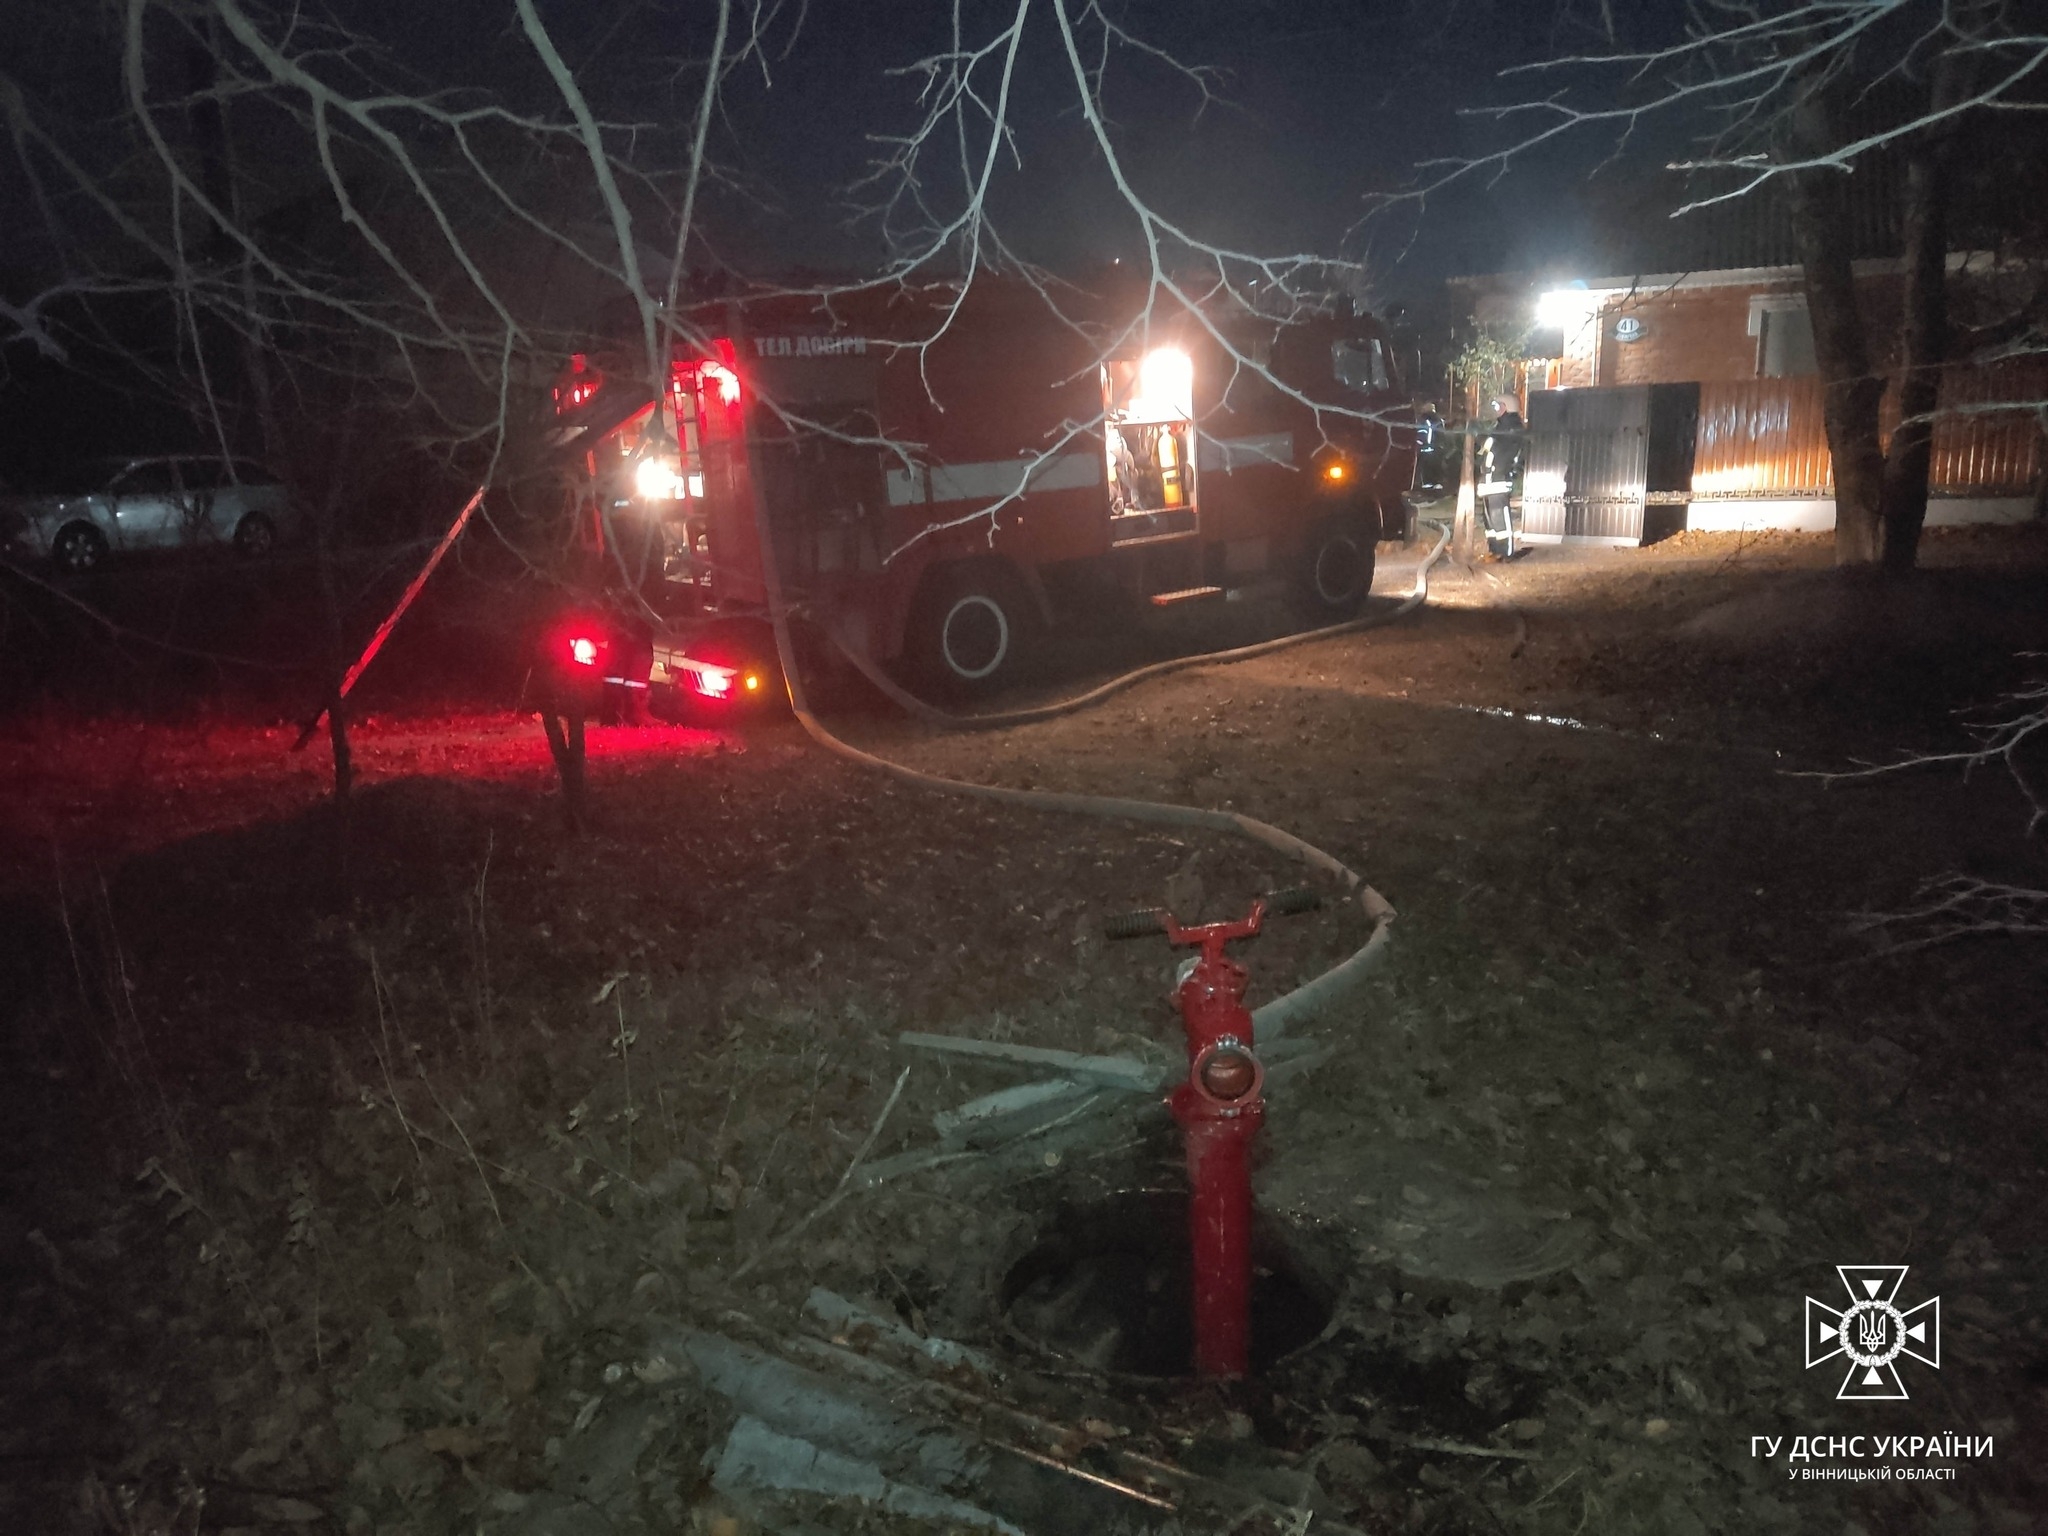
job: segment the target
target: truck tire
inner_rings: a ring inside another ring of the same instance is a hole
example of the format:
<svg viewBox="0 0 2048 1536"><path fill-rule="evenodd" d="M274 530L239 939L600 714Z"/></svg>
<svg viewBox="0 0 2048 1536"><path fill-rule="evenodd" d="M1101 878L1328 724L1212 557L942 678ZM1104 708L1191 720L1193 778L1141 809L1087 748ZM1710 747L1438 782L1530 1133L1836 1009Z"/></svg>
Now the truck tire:
<svg viewBox="0 0 2048 1536"><path fill-rule="evenodd" d="M1363 610L1372 585L1376 565L1377 520L1369 510L1338 513L1315 528L1298 553L1290 583L1295 606L1303 617L1313 622L1337 623L1355 616Z"/></svg>
<svg viewBox="0 0 2048 1536"><path fill-rule="evenodd" d="M948 697L971 697L989 693L1018 680L1038 639L1039 617L1022 582L998 564L978 564L942 569L928 577L913 608L906 655L919 680Z"/></svg>

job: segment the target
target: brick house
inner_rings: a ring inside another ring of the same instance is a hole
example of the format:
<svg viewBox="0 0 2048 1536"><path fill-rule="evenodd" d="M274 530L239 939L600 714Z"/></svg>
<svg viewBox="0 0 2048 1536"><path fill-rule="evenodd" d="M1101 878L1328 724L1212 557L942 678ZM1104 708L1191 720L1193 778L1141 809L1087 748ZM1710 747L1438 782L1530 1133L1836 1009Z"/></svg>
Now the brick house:
<svg viewBox="0 0 2048 1536"><path fill-rule="evenodd" d="M1834 492L1812 336L1799 268L1786 259L1743 266L1728 256L1788 256L1782 224L1759 231L1755 220L1698 266L1625 277L1554 275L1451 279L1477 321L1504 335L1531 327L1519 387L1531 436L1523 515L1531 538L1640 544L1684 528L1829 530L1834 522ZM1930 479L1929 525L2025 520L2036 516L2045 457L2040 403L2048 400L2048 362L2038 356L1952 364L1944 370ZM1967 314L1974 298L1992 300L2011 273L1984 255L1951 255L1953 304ZM1856 263L1859 295L1869 316L1899 313L1901 263L1876 256ZM1896 390L1886 393L1885 432L1896 419ZM1890 366L1874 327L1877 367Z"/></svg>

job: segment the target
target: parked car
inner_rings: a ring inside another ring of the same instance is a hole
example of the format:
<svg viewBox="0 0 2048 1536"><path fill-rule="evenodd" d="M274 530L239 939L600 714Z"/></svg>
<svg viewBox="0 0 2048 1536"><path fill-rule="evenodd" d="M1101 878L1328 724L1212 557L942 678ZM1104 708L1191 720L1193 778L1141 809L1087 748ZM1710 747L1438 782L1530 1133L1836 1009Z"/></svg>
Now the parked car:
<svg viewBox="0 0 2048 1536"><path fill-rule="evenodd" d="M67 574L96 570L112 555L226 546L247 557L267 553L288 523L288 493L257 466L201 456L93 459L42 492L0 495L0 548L13 561L48 560Z"/></svg>

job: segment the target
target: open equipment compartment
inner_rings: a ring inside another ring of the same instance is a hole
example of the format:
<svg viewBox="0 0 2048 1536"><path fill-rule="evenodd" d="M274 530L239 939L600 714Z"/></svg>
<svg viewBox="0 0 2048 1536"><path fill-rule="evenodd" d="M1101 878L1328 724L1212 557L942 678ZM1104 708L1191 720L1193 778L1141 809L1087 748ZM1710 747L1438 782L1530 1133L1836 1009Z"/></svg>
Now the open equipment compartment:
<svg viewBox="0 0 2048 1536"><path fill-rule="evenodd" d="M1198 531L1195 457L1193 449L1193 363L1188 353L1174 346L1159 346L1134 359L1112 359L1102 366L1106 468L1113 546L1144 539L1191 536Z"/></svg>

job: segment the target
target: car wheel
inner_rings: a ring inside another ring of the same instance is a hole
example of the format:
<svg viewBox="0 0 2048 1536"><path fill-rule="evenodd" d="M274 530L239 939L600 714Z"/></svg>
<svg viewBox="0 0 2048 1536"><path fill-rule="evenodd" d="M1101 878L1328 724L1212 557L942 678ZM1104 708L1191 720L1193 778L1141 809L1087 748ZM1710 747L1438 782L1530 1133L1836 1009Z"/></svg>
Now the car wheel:
<svg viewBox="0 0 2048 1536"><path fill-rule="evenodd" d="M107 540L99 530L86 523L72 523L60 530L52 544L52 555L59 568L67 573L80 574L96 569L106 560L109 550Z"/></svg>
<svg viewBox="0 0 2048 1536"><path fill-rule="evenodd" d="M1332 624L1353 617L1363 610L1371 588L1376 564L1376 529L1369 518L1356 512L1332 518L1315 530L1300 551L1292 583L1296 605L1307 618Z"/></svg>
<svg viewBox="0 0 2048 1536"><path fill-rule="evenodd" d="M275 547L276 533L274 525L268 517L258 512L252 512L243 517L234 530L233 543L237 552L243 556L252 557L269 553Z"/></svg>
<svg viewBox="0 0 2048 1536"><path fill-rule="evenodd" d="M939 571L929 578L914 611L909 656L921 678L945 694L958 697L986 694L1017 680L1037 640L1038 619L1022 583L998 565Z"/></svg>

